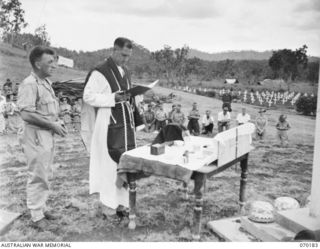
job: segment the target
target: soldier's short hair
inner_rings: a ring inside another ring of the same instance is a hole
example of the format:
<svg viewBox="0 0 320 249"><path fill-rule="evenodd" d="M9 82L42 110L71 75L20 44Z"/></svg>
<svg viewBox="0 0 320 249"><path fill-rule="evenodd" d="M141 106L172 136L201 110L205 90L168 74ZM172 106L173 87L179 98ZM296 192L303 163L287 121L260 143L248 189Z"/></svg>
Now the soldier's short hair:
<svg viewBox="0 0 320 249"><path fill-rule="evenodd" d="M35 68L35 62L41 58L43 54L55 55L55 51L47 47L39 46L35 46L31 51L29 56L29 60L33 68L34 66Z"/></svg>

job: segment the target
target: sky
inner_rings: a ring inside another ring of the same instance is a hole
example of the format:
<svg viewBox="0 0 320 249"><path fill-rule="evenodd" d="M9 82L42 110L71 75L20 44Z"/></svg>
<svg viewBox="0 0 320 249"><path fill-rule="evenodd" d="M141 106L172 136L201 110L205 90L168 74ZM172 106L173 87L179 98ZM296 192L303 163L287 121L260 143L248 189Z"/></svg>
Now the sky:
<svg viewBox="0 0 320 249"><path fill-rule="evenodd" d="M209 53L226 51L253 50L260 51L281 49L286 48L295 49L307 44L309 55L320 56L320 0L67 0L21 0L28 26L24 31L33 33L35 29L41 25L45 24L53 46L60 46L75 50L91 51L111 47L115 38L122 36L126 37L152 51L160 50L166 45L176 48L186 45L192 48Z"/></svg>

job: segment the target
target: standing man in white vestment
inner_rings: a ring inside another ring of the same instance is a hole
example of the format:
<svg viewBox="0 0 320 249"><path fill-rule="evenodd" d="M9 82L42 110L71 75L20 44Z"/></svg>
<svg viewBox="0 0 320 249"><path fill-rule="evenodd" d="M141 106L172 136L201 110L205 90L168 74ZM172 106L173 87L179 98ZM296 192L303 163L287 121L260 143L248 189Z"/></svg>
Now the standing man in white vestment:
<svg viewBox="0 0 320 249"><path fill-rule="evenodd" d="M113 51L112 55L90 72L87 77L83 95L84 104L82 108L81 121L81 134L85 145L90 152L90 173L89 175L90 193L99 193L101 203L110 208L115 209L117 214L120 218L128 214L126 210L129 206L129 196L128 189L122 186L116 186L117 176L117 165L123 152L136 148L136 138L135 130L137 126L143 125L143 121L132 97L126 94L126 90L131 88L130 76L126 67L128 61L132 54L132 42L126 38L117 38L114 43Z"/></svg>

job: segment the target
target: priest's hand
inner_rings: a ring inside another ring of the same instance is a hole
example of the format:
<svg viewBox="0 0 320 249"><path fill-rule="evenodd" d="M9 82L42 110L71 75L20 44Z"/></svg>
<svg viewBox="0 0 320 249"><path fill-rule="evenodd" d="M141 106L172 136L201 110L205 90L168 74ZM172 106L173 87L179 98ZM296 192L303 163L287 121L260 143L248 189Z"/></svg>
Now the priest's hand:
<svg viewBox="0 0 320 249"><path fill-rule="evenodd" d="M115 93L115 102L117 102L128 101L130 98L130 94L122 93L124 92L118 93L119 92Z"/></svg>

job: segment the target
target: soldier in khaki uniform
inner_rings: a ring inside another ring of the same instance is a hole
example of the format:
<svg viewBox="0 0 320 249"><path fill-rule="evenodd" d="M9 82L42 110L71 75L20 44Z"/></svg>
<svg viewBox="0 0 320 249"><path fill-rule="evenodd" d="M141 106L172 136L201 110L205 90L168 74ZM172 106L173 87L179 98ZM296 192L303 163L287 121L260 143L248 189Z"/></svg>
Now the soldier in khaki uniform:
<svg viewBox="0 0 320 249"><path fill-rule="evenodd" d="M184 126L185 118L185 116L183 112L181 112L181 104L177 104L176 109L172 114L172 123L173 123Z"/></svg>
<svg viewBox="0 0 320 249"><path fill-rule="evenodd" d="M25 129L23 137L23 148L27 159L28 169L28 178L26 191L27 193L27 206L31 213L32 225L43 230L50 224L49 221L57 218L57 216L51 213L46 210L46 203L49 192L49 183L48 179L52 172L52 166L54 151L54 133L64 137L67 133L63 125L58 119L59 106L58 101L51 86L51 82L47 79L52 73L55 67L54 51L48 48L40 47L35 47L31 52L29 58L33 70L29 76L22 83L19 90L17 103L23 120L25 121Z"/></svg>

